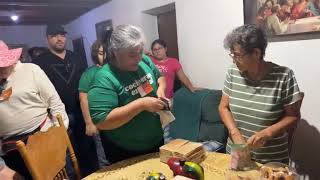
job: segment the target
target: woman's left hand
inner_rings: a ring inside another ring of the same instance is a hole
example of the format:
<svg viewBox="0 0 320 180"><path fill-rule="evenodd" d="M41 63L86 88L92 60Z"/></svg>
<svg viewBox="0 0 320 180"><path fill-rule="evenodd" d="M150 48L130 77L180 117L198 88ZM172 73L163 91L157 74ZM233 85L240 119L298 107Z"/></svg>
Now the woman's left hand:
<svg viewBox="0 0 320 180"><path fill-rule="evenodd" d="M250 149L257 149L264 146L267 140L271 138L271 136L268 130L266 129L263 130L258 132L252 136L247 140L247 144L249 145Z"/></svg>

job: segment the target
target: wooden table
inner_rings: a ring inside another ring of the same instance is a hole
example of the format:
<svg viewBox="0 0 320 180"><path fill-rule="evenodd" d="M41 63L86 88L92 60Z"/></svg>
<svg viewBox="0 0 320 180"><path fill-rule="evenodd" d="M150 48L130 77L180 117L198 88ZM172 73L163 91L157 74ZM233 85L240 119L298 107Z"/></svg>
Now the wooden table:
<svg viewBox="0 0 320 180"><path fill-rule="evenodd" d="M114 164L96 172L83 179L88 180L119 180L117 179L126 180L145 180L150 172L160 172L164 174L168 180L173 179L173 174L169 167L165 164L160 161L158 152L154 154L150 154L127 160ZM205 160L201 164L204 169L205 175L205 180L211 180L240 179L253 180L260 179L260 174L258 170L258 164L257 164L257 169L248 171L243 171L237 172L229 170L230 159L230 155L220 153L208 152Z"/></svg>

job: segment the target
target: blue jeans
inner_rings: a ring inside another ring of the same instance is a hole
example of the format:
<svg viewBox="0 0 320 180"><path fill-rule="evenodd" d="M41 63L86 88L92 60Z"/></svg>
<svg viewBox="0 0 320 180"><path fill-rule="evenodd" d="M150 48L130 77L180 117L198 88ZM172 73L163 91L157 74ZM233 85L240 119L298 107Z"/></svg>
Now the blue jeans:
<svg viewBox="0 0 320 180"><path fill-rule="evenodd" d="M81 113L74 113L72 114L68 114L69 120L69 124L68 133L75 152L76 156L77 157L82 175L84 177L98 170L99 168L98 158L97 154L96 145L93 137L87 136L85 133L85 125L84 120ZM68 159L67 162L67 169L71 169L72 165L71 160L68 164Z"/></svg>
<svg viewBox="0 0 320 180"><path fill-rule="evenodd" d="M106 158L104 150L102 144L101 139L99 134L98 134L94 136L93 137L95 142L98 158L99 167L101 170L101 168L110 164Z"/></svg>

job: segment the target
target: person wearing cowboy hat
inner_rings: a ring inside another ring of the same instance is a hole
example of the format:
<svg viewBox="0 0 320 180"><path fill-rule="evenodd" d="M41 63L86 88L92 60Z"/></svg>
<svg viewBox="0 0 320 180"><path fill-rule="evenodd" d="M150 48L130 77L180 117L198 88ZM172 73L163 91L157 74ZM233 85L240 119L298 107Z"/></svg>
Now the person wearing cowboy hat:
<svg viewBox="0 0 320 180"><path fill-rule="evenodd" d="M65 127L68 127L69 121L65 109L65 107L54 87L46 75L39 66L29 63L21 63L19 60L22 52L22 48L14 49L9 49L7 45L2 41L0 39L0 134L1 148L0 154L6 163L6 165L23 176L27 179L32 179L20 155L15 146L15 142L18 140L27 140L28 136L38 131L45 131L54 124L58 124L55 118L56 114L61 114L64 120ZM49 108L50 118L47 109L48 111Z"/></svg>

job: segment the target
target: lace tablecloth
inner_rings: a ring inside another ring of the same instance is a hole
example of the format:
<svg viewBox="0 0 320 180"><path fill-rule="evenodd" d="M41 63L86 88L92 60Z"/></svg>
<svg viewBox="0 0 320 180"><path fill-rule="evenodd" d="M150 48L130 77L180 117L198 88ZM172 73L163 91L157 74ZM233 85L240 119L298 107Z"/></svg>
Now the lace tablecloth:
<svg viewBox="0 0 320 180"><path fill-rule="evenodd" d="M83 179L88 180L145 180L148 176L150 172L160 172L165 175L167 180L173 179L173 174L169 167L164 163L160 162L159 153L150 154L130 159L114 164L96 172ZM233 171L229 170L230 159L230 155L220 153L210 152L206 152L207 157L201 164L204 169L205 175L205 180L220 180L230 179L234 180L238 179L253 180L260 179L260 174L258 170L257 170L259 165L257 163L257 169L252 170L248 171Z"/></svg>

